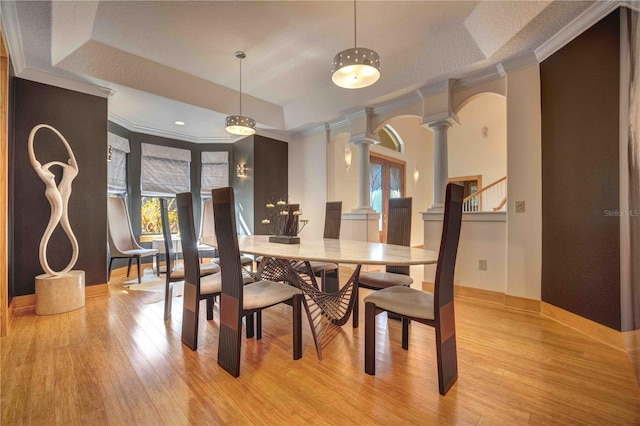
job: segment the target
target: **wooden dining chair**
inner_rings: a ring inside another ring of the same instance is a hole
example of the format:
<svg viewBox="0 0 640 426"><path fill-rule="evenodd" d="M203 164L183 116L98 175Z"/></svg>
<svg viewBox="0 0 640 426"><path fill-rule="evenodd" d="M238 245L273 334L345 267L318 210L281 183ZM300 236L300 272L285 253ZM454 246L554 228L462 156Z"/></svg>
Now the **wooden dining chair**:
<svg viewBox="0 0 640 426"><path fill-rule="evenodd" d="M214 220L213 204L213 200L204 200L202 204L202 210L200 232L198 248L201 253L208 253L215 251L217 256L217 241L215 246L202 244L202 241L205 236L210 236L216 239ZM243 267L249 271L253 271L253 265L254 259L249 256L241 254L241 263ZM219 263L219 257L214 257L214 262Z"/></svg>
<svg viewBox="0 0 640 426"><path fill-rule="evenodd" d="M365 297L365 373L375 376L376 346L376 315L384 311L399 315L402 320L402 348L408 350L410 321L418 322L435 328L439 391L440 395L445 395L457 379L457 350L456 345L453 285L454 273L461 226L462 210L462 201L465 193L462 186L451 183L447 185L443 226L435 279L434 294L403 286L394 286L377 291Z"/></svg>
<svg viewBox="0 0 640 426"><path fill-rule="evenodd" d="M405 197L403 198L393 198L389 200L387 238L387 244L392 244L406 246L410 246L411 234L412 197ZM360 274L358 278L358 287L376 290L394 286L401 286L408 287L414 282L410 275L410 266L385 266L385 272L373 272ZM353 327L357 328L359 324L359 299L356 294L356 300L353 313Z"/></svg>
<svg viewBox="0 0 640 426"><path fill-rule="evenodd" d="M212 190L216 234L219 244L220 263L222 276L222 290L220 308L220 324L218 358L218 364L235 377L240 376L240 367L242 319L246 317L248 326L252 315L256 314L257 339L261 339L261 311L276 304L285 303L293 306L293 359L296 360L302 357L302 339L301 328L302 294L301 290L286 283L262 280L242 286L242 269L237 235L235 206L233 188L227 187Z"/></svg>
<svg viewBox="0 0 640 426"><path fill-rule="evenodd" d="M308 273L309 266L314 275L321 278L321 290L329 292L334 292L338 290L339 265L335 263L315 261L310 261L308 266L304 262L296 266L296 271L300 273ZM342 201L326 202L325 222L323 239L339 239L341 226L342 205Z"/></svg>
<svg viewBox="0 0 640 426"><path fill-rule="evenodd" d="M181 227L181 233L184 267L176 267L174 264L174 257L175 257L172 238L168 216L168 204L166 199L160 198L161 210L161 220L164 240L166 272L165 281L165 291L164 320L168 321L171 315L173 294L173 283L185 280L186 269L185 250L185 238L189 236L183 232ZM215 288L210 291L198 291L199 299L207 299L207 320L213 320L213 307ZM198 265L197 276L202 277L214 274L220 272L220 267L214 263ZM191 222L193 222L192 216L194 211L191 209ZM187 234L189 229L184 229ZM196 247L196 255L198 253Z"/></svg>

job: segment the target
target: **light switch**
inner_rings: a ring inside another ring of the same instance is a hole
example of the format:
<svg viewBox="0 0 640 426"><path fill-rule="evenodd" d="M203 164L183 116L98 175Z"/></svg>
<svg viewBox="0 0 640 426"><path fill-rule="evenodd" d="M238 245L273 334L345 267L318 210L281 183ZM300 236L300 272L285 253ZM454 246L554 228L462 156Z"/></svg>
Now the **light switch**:
<svg viewBox="0 0 640 426"><path fill-rule="evenodd" d="M515 212L517 213L521 213L525 212L525 201L516 201L515 204Z"/></svg>
<svg viewBox="0 0 640 426"><path fill-rule="evenodd" d="M479 270L484 271L488 270L487 269L487 260L483 259L479 259Z"/></svg>

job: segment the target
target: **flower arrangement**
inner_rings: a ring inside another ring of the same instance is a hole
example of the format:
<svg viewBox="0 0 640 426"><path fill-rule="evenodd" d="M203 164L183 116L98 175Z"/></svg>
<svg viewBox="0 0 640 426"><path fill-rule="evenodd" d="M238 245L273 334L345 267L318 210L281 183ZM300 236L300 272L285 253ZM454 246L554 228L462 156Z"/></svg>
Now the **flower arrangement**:
<svg viewBox="0 0 640 426"><path fill-rule="evenodd" d="M262 225L270 225L270 233L277 236L295 237L299 234L309 221L309 219L301 217L301 211L298 204L289 204L281 198L275 202L269 202L266 204L267 212L267 218L262 220Z"/></svg>

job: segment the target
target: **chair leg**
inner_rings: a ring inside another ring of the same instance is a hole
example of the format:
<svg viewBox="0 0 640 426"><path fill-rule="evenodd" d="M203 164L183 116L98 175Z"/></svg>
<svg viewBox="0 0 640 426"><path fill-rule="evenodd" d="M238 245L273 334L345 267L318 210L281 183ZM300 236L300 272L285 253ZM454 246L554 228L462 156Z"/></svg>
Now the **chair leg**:
<svg viewBox="0 0 640 426"><path fill-rule="evenodd" d="M172 308L173 288L173 283L169 282L167 282L165 288L165 293L164 316L164 321L168 321L170 319L171 315Z"/></svg>
<svg viewBox="0 0 640 426"><path fill-rule="evenodd" d="M132 260L132 258L129 258L128 261L127 278L129 277L130 273L131 266Z"/></svg>
<svg viewBox="0 0 640 426"><path fill-rule="evenodd" d="M141 281L141 277L140 260L140 256L136 256L137 267L138 277L138 282L140 285Z"/></svg>
<svg viewBox="0 0 640 426"><path fill-rule="evenodd" d="M258 340L262 339L262 314L261 316L262 311L257 311L256 314L256 339Z"/></svg>
<svg viewBox="0 0 640 426"><path fill-rule="evenodd" d="M297 294L293 296L293 359L296 360L300 359L302 356L302 296L301 294Z"/></svg>
<svg viewBox="0 0 640 426"><path fill-rule="evenodd" d="M410 319L406 318L407 317L402 317L402 348L406 350L408 350L409 340L409 329Z"/></svg>
<svg viewBox="0 0 640 426"><path fill-rule="evenodd" d="M112 268L112 265L114 258L110 258L109 266L108 271L108 281L110 281L110 277Z"/></svg>
<svg viewBox="0 0 640 426"><path fill-rule="evenodd" d="M352 311L353 321L353 328L358 328L359 324L359 287L357 283L355 283L354 286L354 293L352 297L356 298L355 299L354 302L353 313Z"/></svg>
<svg viewBox="0 0 640 426"><path fill-rule="evenodd" d="M245 317L246 319L246 339L253 338L255 333L254 330L254 314L252 313Z"/></svg>
<svg viewBox="0 0 640 426"><path fill-rule="evenodd" d="M215 296L210 296L206 298L206 302L207 320L209 321L213 320L213 312L214 302Z"/></svg>
<svg viewBox="0 0 640 426"><path fill-rule="evenodd" d="M365 305L365 372L370 375L375 375L376 339L376 307L374 303L370 302L366 302Z"/></svg>
<svg viewBox="0 0 640 426"><path fill-rule="evenodd" d="M439 389L439 393L444 396L456 381L458 376L457 367L457 350L455 330L455 318L453 304L453 300L440 308L440 315L438 323L435 326Z"/></svg>

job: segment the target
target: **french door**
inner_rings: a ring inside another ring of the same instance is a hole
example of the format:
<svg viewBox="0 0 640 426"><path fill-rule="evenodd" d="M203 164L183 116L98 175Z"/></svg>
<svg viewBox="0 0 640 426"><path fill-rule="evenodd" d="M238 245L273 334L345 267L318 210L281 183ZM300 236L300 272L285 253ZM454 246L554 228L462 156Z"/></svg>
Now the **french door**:
<svg viewBox="0 0 640 426"><path fill-rule="evenodd" d="M380 233L379 242L387 242L387 226L389 199L392 198L403 197L405 193L405 162L388 157L379 154L371 153L370 158L371 188L370 193L371 207L377 212L381 214L379 224L379 231Z"/></svg>

